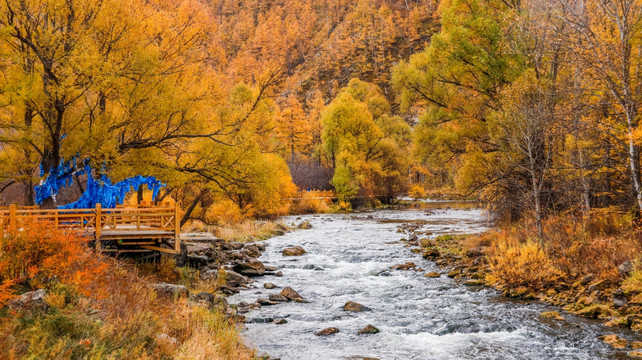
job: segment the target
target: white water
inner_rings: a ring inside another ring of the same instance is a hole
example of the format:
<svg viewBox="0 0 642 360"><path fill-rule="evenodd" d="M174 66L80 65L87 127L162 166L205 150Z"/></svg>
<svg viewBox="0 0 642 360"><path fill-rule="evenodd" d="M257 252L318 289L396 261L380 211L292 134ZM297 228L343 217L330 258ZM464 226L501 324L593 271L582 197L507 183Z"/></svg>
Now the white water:
<svg viewBox="0 0 642 360"><path fill-rule="evenodd" d="M410 251L399 241L404 235L397 232L397 223L377 221L383 219L427 220L421 230L428 230L435 236L448 233L470 233L484 231L490 226L482 211L477 209L445 209L429 212L417 210L390 210L354 215L322 215L304 216L301 220L310 220L313 229L297 231L266 241L267 250L259 260L282 270L284 277L265 276L256 280L254 290L246 290L230 299L231 303L254 302L257 298L280 292L283 286L292 286L310 303L284 303L249 312L244 336L249 346L281 359L356 359L363 357L386 359L623 359L626 353L612 349L597 339L598 335L615 332L597 323L565 314L567 322L540 318L541 311L556 310L534 302L517 302L504 299L493 290L468 287L443 275L439 278L425 278L423 273L431 271L446 272L433 263ZM351 314L342 310L346 301L355 301L369 307L371 311ZM308 254L301 257L282 257L282 248L296 245L304 247ZM426 271L390 271L390 265L413 261ZM325 337L314 336L314 332L327 327L338 327L340 333ZM370 323L382 331L372 335L357 335L357 331ZM270 291L263 288L265 282L274 282L279 288ZM287 323L280 325L270 323L271 319L287 318ZM286 222L294 222L293 218L285 218ZM626 337L632 337L630 333L620 333Z"/></svg>

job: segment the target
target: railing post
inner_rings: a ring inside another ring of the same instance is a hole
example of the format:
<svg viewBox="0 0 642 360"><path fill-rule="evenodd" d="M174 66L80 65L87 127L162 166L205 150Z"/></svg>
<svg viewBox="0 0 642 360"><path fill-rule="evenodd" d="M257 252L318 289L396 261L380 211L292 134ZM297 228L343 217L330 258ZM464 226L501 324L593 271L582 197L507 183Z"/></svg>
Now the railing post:
<svg viewBox="0 0 642 360"><path fill-rule="evenodd" d="M175 234L175 251L179 254L181 250L180 237L180 220L179 216L180 214L180 210L179 203L175 202L174 210Z"/></svg>
<svg viewBox="0 0 642 360"><path fill-rule="evenodd" d="M11 232L15 231L16 229L16 204L10 204L9 209L10 217L9 228Z"/></svg>
<svg viewBox="0 0 642 360"><path fill-rule="evenodd" d="M102 207L101 203L97 203L96 206L95 217L96 215L95 222L95 246L97 251L101 251L101 243L100 238L101 240L102 222Z"/></svg>

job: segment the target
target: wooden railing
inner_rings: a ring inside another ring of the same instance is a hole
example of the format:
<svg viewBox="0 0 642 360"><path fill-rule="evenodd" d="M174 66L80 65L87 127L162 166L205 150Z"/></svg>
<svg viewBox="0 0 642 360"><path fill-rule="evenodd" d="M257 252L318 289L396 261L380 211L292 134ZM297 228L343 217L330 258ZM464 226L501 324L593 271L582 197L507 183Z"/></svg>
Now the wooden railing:
<svg viewBox="0 0 642 360"><path fill-rule="evenodd" d="M0 208L0 229L3 237L6 232L18 230L27 222L44 222L56 230L72 230L77 231L95 240L96 248L102 250L103 241L118 240L120 245L138 245L143 249L180 253L180 210L178 205L161 207L120 207L112 209L104 209L98 203L94 209L44 209L24 208L11 205L7 208ZM172 242L173 249L162 248L161 244L166 244Z"/></svg>

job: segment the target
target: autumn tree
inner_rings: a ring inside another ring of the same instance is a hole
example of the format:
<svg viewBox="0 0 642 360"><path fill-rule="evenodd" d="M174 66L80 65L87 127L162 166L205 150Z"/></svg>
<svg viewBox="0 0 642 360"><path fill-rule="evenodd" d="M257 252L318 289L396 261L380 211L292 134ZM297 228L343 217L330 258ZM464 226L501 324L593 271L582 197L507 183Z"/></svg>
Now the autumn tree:
<svg viewBox="0 0 642 360"><path fill-rule="evenodd" d="M348 199L362 198L371 199L381 195L388 200L406 189L407 163L401 149L409 144L410 128L401 118L389 116L390 106L376 85L353 79L324 110L322 120L324 128L323 139L326 152L331 160L334 170L333 185L341 198Z"/></svg>

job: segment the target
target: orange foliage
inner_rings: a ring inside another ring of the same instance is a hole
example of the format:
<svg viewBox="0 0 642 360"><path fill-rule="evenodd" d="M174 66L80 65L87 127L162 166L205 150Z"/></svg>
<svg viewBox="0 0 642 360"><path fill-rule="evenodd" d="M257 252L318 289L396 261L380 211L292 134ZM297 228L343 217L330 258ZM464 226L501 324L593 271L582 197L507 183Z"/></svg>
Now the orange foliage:
<svg viewBox="0 0 642 360"><path fill-rule="evenodd" d="M53 280L76 287L79 293L88 294L90 284L95 284L99 281L107 266L105 262L86 246L87 239L79 236L75 233L53 230L44 223L30 223L0 239L0 304L10 299L13 294L12 285L20 283L30 285L34 287L41 287Z"/></svg>

